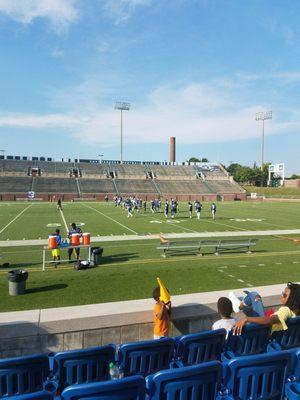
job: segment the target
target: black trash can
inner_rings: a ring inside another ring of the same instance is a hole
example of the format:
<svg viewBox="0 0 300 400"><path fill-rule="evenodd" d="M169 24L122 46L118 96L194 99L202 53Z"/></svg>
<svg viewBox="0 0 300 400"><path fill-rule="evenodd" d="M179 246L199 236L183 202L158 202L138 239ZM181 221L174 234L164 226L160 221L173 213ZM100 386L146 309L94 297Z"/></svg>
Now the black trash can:
<svg viewBox="0 0 300 400"><path fill-rule="evenodd" d="M95 267L101 263L101 260L103 252L103 248L101 247L92 247L91 249L92 261Z"/></svg>
<svg viewBox="0 0 300 400"><path fill-rule="evenodd" d="M16 269L8 272L7 278L9 282L9 294L12 296L21 295L19 294L24 294L26 290L26 281L28 278L28 272L25 270Z"/></svg>

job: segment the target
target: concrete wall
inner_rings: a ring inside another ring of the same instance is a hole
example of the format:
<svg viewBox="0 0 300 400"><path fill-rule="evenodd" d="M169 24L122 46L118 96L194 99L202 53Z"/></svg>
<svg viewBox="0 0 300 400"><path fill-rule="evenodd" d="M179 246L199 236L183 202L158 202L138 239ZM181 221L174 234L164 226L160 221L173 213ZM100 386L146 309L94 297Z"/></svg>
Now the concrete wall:
<svg viewBox="0 0 300 400"><path fill-rule="evenodd" d="M129 301L61 308L4 313L0 313L0 358L4 358L31 354L55 352L64 350L79 349L111 343L117 344L153 338L153 308L154 304L152 299ZM182 334L196 332L211 328L212 324L218 317L216 311L216 302L219 297L228 295L227 291L206 292L172 297L173 310L170 336L177 336ZM277 286L256 288L264 297L265 306L277 306L279 302L279 294L283 289L285 285L275 285ZM242 289L236 292L238 295L242 294ZM278 292L276 296L269 296Z"/></svg>
<svg viewBox="0 0 300 400"><path fill-rule="evenodd" d="M289 180L285 180L284 183L284 187L286 187L299 188L300 186L300 179L293 179Z"/></svg>

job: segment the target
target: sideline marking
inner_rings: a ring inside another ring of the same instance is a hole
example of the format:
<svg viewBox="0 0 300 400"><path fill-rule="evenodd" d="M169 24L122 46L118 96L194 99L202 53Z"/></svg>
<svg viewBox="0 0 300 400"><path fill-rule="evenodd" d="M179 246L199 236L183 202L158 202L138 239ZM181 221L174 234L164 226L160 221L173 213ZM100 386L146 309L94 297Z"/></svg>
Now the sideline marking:
<svg viewBox="0 0 300 400"><path fill-rule="evenodd" d="M66 229L67 235L69 231L68 226L66 221L62 210L60 208L59 212L60 211L62 218Z"/></svg>
<svg viewBox="0 0 300 400"><path fill-rule="evenodd" d="M136 235L138 235L138 233L130 228L126 226L114 219L110 217L98 210L92 207L86 205L82 203L81 204L82 206L90 209L98 213L108 219L116 223L126 229L132 232Z"/></svg>
<svg viewBox="0 0 300 400"><path fill-rule="evenodd" d="M150 258L148 259L142 259L138 261L134 260L135 261L127 261L112 263L105 263L101 264L102 266L114 268L124 267L128 265L133 265L137 267L141 265L148 264L162 264L162 258L156 259ZM199 263L199 256L194 256L192 257L179 257L167 258L163 260L163 263L176 263L184 261L196 262ZM300 251L293 252L287 251L289 252L276 252L265 254L257 254L256 257L267 257L276 255L279 256L284 256L292 254L300 254ZM59 270L66 269L74 270L74 266L70 266L67 263L66 266L62 265L57 269L53 268L48 268L47 271L55 271L59 272ZM245 254L233 256L227 255L222 258L226 259L237 259L245 257ZM41 267L37 268L34 267L29 269L29 271L34 272L42 272ZM216 256L213 255L205 257L205 260L215 260ZM0 271L0 275L7 275L7 270ZM252 286L254 285L248 284L246 286ZM14 252L17 253L22 253L20 252Z"/></svg>
<svg viewBox="0 0 300 400"><path fill-rule="evenodd" d="M29 205L24 209L15 217L3 228L2 229L0 232L0 234L8 227L18 218L29 208L32 207L32 204Z"/></svg>

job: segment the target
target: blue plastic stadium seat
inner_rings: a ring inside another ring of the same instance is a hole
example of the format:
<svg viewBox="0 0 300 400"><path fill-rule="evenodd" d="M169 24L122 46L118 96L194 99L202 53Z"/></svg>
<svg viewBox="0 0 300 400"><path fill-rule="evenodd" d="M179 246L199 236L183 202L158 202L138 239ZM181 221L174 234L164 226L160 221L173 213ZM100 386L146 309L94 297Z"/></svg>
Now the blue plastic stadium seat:
<svg viewBox="0 0 300 400"><path fill-rule="evenodd" d="M270 338L270 328L266 326L254 324L248 324L244 326L241 335L234 335L232 330L230 331L226 342L226 350L222 356L222 360L226 362L228 360L235 357L260 354L266 352L267 348Z"/></svg>
<svg viewBox="0 0 300 400"><path fill-rule="evenodd" d="M139 375L146 376L164 369L168 369L173 358L174 346L174 339L170 338L161 338L163 339L129 343L121 345L118 352L118 358L120 366L124 372L124 376Z"/></svg>
<svg viewBox="0 0 300 400"><path fill-rule="evenodd" d="M143 377L139 376L133 376L126 378L104 382L79 385L74 385L69 387L64 390L61 396L61 400L77 400L81 399L96 400L145 400L145 381Z"/></svg>
<svg viewBox="0 0 300 400"><path fill-rule="evenodd" d="M286 385L286 395L289 400L293 400L300 399L300 348L292 348L294 349L286 350L291 356L292 361L291 368L291 374Z"/></svg>
<svg viewBox="0 0 300 400"><path fill-rule="evenodd" d="M109 345L81 350L59 352L54 355L53 362L53 374L58 382L58 391L59 393L68 386L75 384L79 384L90 383L98 381L110 379L109 372L109 363L115 361L115 345Z"/></svg>
<svg viewBox="0 0 300 400"><path fill-rule="evenodd" d="M221 364L218 360L197 365L162 371L147 377L146 382L147 392L150 400L215 400L221 377Z"/></svg>
<svg viewBox="0 0 300 400"><path fill-rule="evenodd" d="M49 375L49 358L45 355L37 355L35 356L29 356L14 358L0 360L0 398L5 399L10 397L13 398L18 395L34 393L43 390L43 386Z"/></svg>
<svg viewBox="0 0 300 400"><path fill-rule="evenodd" d="M287 323L288 329L284 331L279 331L273 332L272 337L273 341L268 347L268 351L277 350L284 350L293 348L300 347L300 317L297 317L288 319L286 323Z"/></svg>
<svg viewBox="0 0 300 400"><path fill-rule="evenodd" d="M280 351L258 355L254 355L246 357L238 357L230 360L228 364L224 366L225 370L224 379L224 386L217 400L280 400L284 398L285 387L285 383L288 377L290 370L291 356L288 352Z"/></svg>
<svg viewBox="0 0 300 400"><path fill-rule="evenodd" d="M46 391L42 391L34 393L31 394L23 395L15 397L15 400L53 400L55 399L54 395Z"/></svg>
<svg viewBox="0 0 300 400"><path fill-rule="evenodd" d="M217 330L211 330L193 334L189 334L179 337L175 344L175 366L188 366L210 361L219 360L221 359L221 355L224 350L226 335L226 329L219 329Z"/></svg>

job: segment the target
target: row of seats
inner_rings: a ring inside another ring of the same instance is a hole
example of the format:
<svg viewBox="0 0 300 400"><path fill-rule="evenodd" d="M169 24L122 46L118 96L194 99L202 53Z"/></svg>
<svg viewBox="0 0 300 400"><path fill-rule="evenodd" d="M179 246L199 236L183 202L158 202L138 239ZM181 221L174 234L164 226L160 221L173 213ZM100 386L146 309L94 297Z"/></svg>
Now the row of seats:
<svg viewBox="0 0 300 400"><path fill-rule="evenodd" d="M291 353L281 351L271 354L236 358L232 360L225 366L218 361L209 362L193 366L161 371L145 378L138 375L110 381L70 386L64 390L59 398L63 400L195 400L279 400L287 399L292 400L299 399L298 384L291 373ZM36 397L21 396L21 400L38 399L52 399L51 394L44 391L36 394ZM296 349L295 354L300 354L300 349ZM222 381L222 375L226 377Z"/></svg>
<svg viewBox="0 0 300 400"><path fill-rule="evenodd" d="M206 331L198 333L185 335L180 337L123 344L119 347L111 345L81 350L67 351L56 353L49 356L41 355L0 360L0 398L9 399L19 399L19 395L39 392L45 387L51 392L63 393L69 386L88 384L109 380L109 364L116 361L126 377L139 375L146 378L163 370L176 371L189 367L202 365L208 362L218 361L224 364L218 367L223 372L223 383L227 381L227 366L235 365L237 359L245 359L245 365L249 364L251 357L262 356L259 360L264 364L266 359L273 354L282 353L286 364L286 370L289 376L300 378L300 317L288 320L288 330L271 335L268 327L251 324L246 326L241 336L234 336L231 332L226 340L226 331L222 329L214 331ZM281 399L281 397L257 397L261 399ZM176 397L174 399L187 400L191 397ZM270 384L266 384L268 388Z"/></svg>
<svg viewBox="0 0 300 400"><path fill-rule="evenodd" d="M284 399L295 400L300 398L299 391L299 369L295 368L295 364L299 364L300 348L289 351L281 351L269 354L235 358L226 364L216 361L208 362L187 367L163 370L145 378L139 375L127 377L121 379L83 384L74 384L64 389L60 395L52 391L48 391L49 383L45 385L44 390L22 395L16 395L6 399L25 400L33 399L38 400L48 399L75 400L85 399L90 400L203 400L279 400Z"/></svg>

